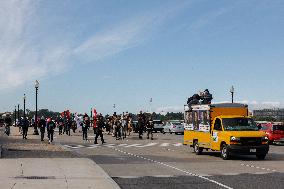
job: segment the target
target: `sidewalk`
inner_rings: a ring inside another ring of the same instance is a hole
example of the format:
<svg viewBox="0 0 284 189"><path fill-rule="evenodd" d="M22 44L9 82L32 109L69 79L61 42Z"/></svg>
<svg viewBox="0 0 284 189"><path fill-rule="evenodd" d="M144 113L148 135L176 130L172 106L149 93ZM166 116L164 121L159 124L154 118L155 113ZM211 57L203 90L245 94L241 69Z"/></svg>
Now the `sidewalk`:
<svg viewBox="0 0 284 189"><path fill-rule="evenodd" d="M32 131L29 131L28 139L24 141L18 133L17 128L11 127L11 135L8 137L0 134L0 145L3 144L2 160L0 158L0 188L3 189L48 189L48 188L59 189L105 189L119 188L119 186L107 175L103 169L90 159L77 157L69 152L65 151L59 146L46 144L48 142L40 142L39 136L31 135Z"/></svg>

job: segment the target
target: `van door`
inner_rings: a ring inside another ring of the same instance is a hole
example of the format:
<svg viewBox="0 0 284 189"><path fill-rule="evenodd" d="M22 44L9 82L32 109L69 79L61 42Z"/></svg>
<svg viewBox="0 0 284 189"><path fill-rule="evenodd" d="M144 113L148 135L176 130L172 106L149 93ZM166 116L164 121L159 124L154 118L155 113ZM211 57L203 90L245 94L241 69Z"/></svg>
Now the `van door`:
<svg viewBox="0 0 284 189"><path fill-rule="evenodd" d="M213 126L213 128L211 132L211 149L216 150L220 150L220 143L219 136L222 131L222 127L221 120L218 118L217 117L214 121Z"/></svg>

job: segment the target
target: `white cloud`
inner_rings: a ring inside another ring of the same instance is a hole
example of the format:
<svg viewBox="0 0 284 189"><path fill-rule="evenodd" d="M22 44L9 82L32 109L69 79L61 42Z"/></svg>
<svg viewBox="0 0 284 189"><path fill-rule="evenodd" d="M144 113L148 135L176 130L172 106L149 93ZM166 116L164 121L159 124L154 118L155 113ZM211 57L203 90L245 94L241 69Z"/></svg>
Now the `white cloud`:
<svg viewBox="0 0 284 189"><path fill-rule="evenodd" d="M38 49L36 42L31 39L35 31L31 26L35 12L36 5L34 1L9 0L0 2L0 34L1 32L0 41L0 64L1 68L0 73L0 90L14 88L24 83L44 76L50 73L56 73L56 70L61 70L64 65L64 61L60 61L66 54L66 49L59 47L49 46L45 46L43 50Z"/></svg>
<svg viewBox="0 0 284 189"><path fill-rule="evenodd" d="M166 9L156 10L152 12L147 12L142 15L134 17L128 20L117 24L107 29L97 33L92 36L85 41L81 43L78 47L74 49L74 54L90 61L94 61L103 59L103 58L117 54L123 51L141 44L151 37L159 28L164 22L173 17L180 11L180 9L184 8L185 4L176 4L176 5Z"/></svg>
<svg viewBox="0 0 284 189"><path fill-rule="evenodd" d="M77 41L78 39L67 38L62 40L56 40L56 35L53 35L52 30L48 31L38 32L44 24L39 22L47 18L35 19L37 16L37 3L45 3L41 1L2 0L0 4L0 64L1 68L0 73L0 90L14 88L28 82L47 76L65 71L66 67L73 66L67 60L75 59L79 62L96 62L106 57L111 56L138 45L142 43L150 37L159 29L159 26L176 13L183 5L174 6L168 9L155 10L139 16L133 16L132 19L117 24L107 29L103 27L100 32L88 37L85 41ZM50 38L54 42L49 42Z"/></svg>

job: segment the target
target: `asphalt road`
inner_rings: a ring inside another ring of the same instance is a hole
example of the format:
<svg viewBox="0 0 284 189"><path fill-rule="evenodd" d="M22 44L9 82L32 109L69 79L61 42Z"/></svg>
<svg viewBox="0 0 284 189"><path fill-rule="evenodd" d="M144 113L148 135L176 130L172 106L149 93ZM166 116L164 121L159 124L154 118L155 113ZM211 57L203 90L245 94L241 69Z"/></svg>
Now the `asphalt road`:
<svg viewBox="0 0 284 189"><path fill-rule="evenodd" d="M269 153L265 160L257 160L255 156L241 156L235 157L231 160L222 160L218 152L205 152L201 155L197 156L189 146L182 145L183 135L154 133L154 140L147 140L144 135L143 140L138 139L138 134L134 133L125 140L116 140L110 135L104 135L107 143L103 145L93 145L94 134L89 131L89 141L83 141L80 133L73 133L71 137L65 135L61 136L56 135L56 143L63 146L67 150L81 157L87 157L91 159L101 166L123 189L149 189L196 188L236 188L240 189L255 188L259 189L263 188L284 188L284 146L271 145Z"/></svg>

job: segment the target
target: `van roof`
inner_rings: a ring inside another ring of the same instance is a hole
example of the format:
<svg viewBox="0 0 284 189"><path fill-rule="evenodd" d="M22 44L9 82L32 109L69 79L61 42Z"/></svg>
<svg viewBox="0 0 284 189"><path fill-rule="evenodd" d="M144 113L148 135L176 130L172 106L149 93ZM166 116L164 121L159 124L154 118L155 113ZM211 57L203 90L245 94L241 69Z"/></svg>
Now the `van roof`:
<svg viewBox="0 0 284 189"><path fill-rule="evenodd" d="M247 108L248 106L249 105L238 103L217 103L215 104L202 104L192 105L192 109L195 110L209 110L211 108ZM186 108L185 111L188 111Z"/></svg>
<svg viewBox="0 0 284 189"><path fill-rule="evenodd" d="M247 108L248 106L249 105L238 103L218 103L216 104L211 104L210 107L214 107L219 108L223 107L226 108L236 108L243 107Z"/></svg>

